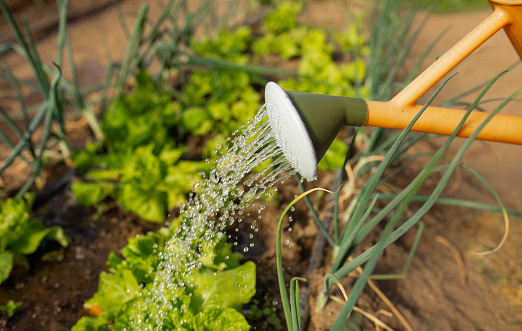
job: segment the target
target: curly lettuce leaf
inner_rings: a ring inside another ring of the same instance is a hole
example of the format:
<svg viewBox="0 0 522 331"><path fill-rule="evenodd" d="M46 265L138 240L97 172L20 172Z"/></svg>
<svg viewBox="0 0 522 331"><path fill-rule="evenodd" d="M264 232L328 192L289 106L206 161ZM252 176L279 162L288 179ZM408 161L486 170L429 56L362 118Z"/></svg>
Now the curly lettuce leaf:
<svg viewBox="0 0 522 331"><path fill-rule="evenodd" d="M139 216L147 221L159 223L164 221L166 217L167 205L167 193L151 189L146 189L134 183L130 183L125 185L124 185L120 195L119 200L124 210L134 212Z"/></svg>
<svg viewBox="0 0 522 331"><path fill-rule="evenodd" d="M223 236L214 243L207 245L201 245L200 249L201 251L201 256L198 260L205 267L211 270L217 270L221 271L227 269L235 268L240 265L240 261L243 257L241 253L235 252L231 252L232 244L227 242L225 236Z"/></svg>
<svg viewBox="0 0 522 331"><path fill-rule="evenodd" d="M202 250L201 266L192 272L177 274L185 280L195 286L166 293L172 306L162 322L161 328L171 330L248 330L249 326L244 316L237 311L255 295L255 265L252 261L239 266L241 254L232 252L230 244L226 242L226 235L200 246ZM158 255L164 249L173 229L163 228L159 230L131 238L122 251L122 259L112 252L107 263L110 273L101 273L98 292L84 305L95 317L83 317L73 329L73 331L93 330L106 330L107 325L112 330L124 330L132 326L131 321L133 316L139 316L140 300L146 299L147 286L153 282L160 259ZM185 219L179 217L171 223L175 229ZM149 319L146 314L142 318Z"/></svg>
<svg viewBox="0 0 522 331"><path fill-rule="evenodd" d="M113 183L97 182L98 183L76 181L72 185L72 190L73 194L78 202L83 205L88 207L93 206L100 203L108 197L112 196L112 195L115 190L115 186Z"/></svg>
<svg viewBox="0 0 522 331"><path fill-rule="evenodd" d="M195 135L203 135L209 133L213 129L214 123L212 119L205 109L201 107L190 107L182 112L181 117L181 124L183 129L187 132L191 133Z"/></svg>
<svg viewBox="0 0 522 331"><path fill-rule="evenodd" d="M243 331L250 330L250 327L244 316L236 310L231 308L225 308L223 309L213 309L200 313L194 317L194 321L193 324L194 330L201 331L214 331L218 330L223 331Z"/></svg>
<svg viewBox="0 0 522 331"><path fill-rule="evenodd" d="M280 3L276 9L265 17L263 23L268 32L275 34L279 34L287 31L297 26L297 17L301 12L303 8L303 4L298 2L290 1L286 1Z"/></svg>
<svg viewBox="0 0 522 331"><path fill-rule="evenodd" d="M168 228L162 228L155 232L149 232L144 235L138 235L128 239L128 243L122 250L122 255L124 259L119 258L114 252L111 252L107 264L112 272L116 272L125 269L131 270L137 281L146 284L151 283L154 279L154 275L159 262L157 252L162 251L166 241L168 240L170 232Z"/></svg>
<svg viewBox="0 0 522 331"><path fill-rule="evenodd" d="M191 309L196 312L205 311L209 309L226 308L231 308L240 309L242 305L248 303L255 293L255 284L256 280L255 265L252 261L247 262L236 268L218 272L205 272L195 273L193 277L193 281L195 289L192 298Z"/></svg>
<svg viewBox="0 0 522 331"><path fill-rule="evenodd" d="M104 116L102 124L102 128L106 137L106 145L114 152L125 151L139 146L145 144L153 144L155 147L155 153L159 153L168 140L168 127L167 123L171 125L177 121L175 116L180 107L166 94L162 93L155 88L154 83L149 74L142 70L137 74L137 85L133 95L122 95L112 103Z"/></svg>
<svg viewBox="0 0 522 331"><path fill-rule="evenodd" d="M103 272L100 274L100 278L98 290L92 298L85 302L84 307L87 309L91 309L94 307L101 307L101 315L107 320L112 320L117 317L121 310L137 296L140 290L139 285L131 270L123 269L116 273L107 273Z"/></svg>

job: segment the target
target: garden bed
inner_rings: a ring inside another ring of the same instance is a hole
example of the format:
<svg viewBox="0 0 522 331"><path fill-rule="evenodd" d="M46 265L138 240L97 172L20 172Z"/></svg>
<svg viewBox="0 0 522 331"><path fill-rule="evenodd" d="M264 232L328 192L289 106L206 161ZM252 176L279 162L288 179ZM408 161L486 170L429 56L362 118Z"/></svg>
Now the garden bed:
<svg viewBox="0 0 522 331"><path fill-rule="evenodd" d="M484 242L490 246L502 236L502 226L499 215L466 211L453 207L435 207L425 219L426 227L415 256L405 279L374 281L378 288L404 316L414 329L448 330L491 329L517 329L521 324L520 305L515 302L520 297L521 275L520 264L507 262L521 260L515 255L521 246L515 239L522 229L516 220L512 223L511 237L503 250L491 256L477 258L470 254ZM30 257L31 270L19 270L0 287L0 305L10 300L23 303L11 318L1 314L0 327L9 330L32 330L37 329L68 330L87 313L82 304L96 292L100 272L108 269L105 264L110 251L119 253L129 237L155 229L162 225L141 220L134 214L125 212L115 204L97 221L93 221L95 209L81 206L72 196L71 183L80 177L74 177L35 211L35 215L41 218L46 226L60 225L71 238L71 245L63 250L63 260L46 262L39 259L39 254ZM254 243L255 248L244 253L245 259L255 261L257 268L257 289L255 298L261 306L273 308L282 316L275 264L276 223L282 211L297 192L295 178L279 185L279 205L268 204L261 220L257 222L258 231L253 239L248 238L249 219L238 225L236 250L242 251L243 245ZM293 212L293 224L284 227L283 264L289 274L307 278L310 295L310 322L307 330L327 330L339 312L341 304L331 299L323 311L315 312L315 301L322 287L323 277L329 270L323 265L307 275L308 264L318 231L310 216L305 204L301 201ZM406 329L404 323L391 314L391 309L375 289L367 287L357 303L359 308L377 317L394 329ZM376 269L376 273L400 273L415 234L412 230L385 251ZM343 22L343 11L335 1L313 1L301 19L318 24L332 24L326 28L333 29ZM69 26L71 34L82 33L82 39L89 39L85 27L112 22L105 29L109 31L120 29L109 8L84 18L80 18ZM493 176L494 183L510 208L520 209L520 193L508 185L511 177L520 179L515 173ZM99 70L104 62L103 58L88 56L80 53L80 77L87 82L102 77ZM464 175L460 180L456 179L456 194L467 197L474 195L492 203L486 190L480 189L472 177ZM47 183L51 184L69 172L68 167L58 163L46 169ZM331 173L322 173L318 182L307 183L307 188L318 187L331 188L334 177ZM92 138L86 123L80 123L83 130L71 140L79 146ZM448 16L455 25L464 22L479 22L480 13L473 16ZM53 37L47 36L37 40L41 50L52 49ZM138 1L126 1L121 4L125 11L138 11ZM20 173L3 174L3 183L17 183ZM407 173L394 184L403 188L415 175ZM379 233L373 233L360 247L366 248L379 240ZM354 273L342 282L346 289L350 289L358 274ZM362 318L362 329L369 330L375 329L374 323ZM275 327L262 320L254 329L267 330ZM324 248L324 260L328 264L332 253L329 245ZM468 72L460 75L461 79L475 79ZM431 151L434 146L427 143L419 149ZM246 313L251 312L253 307L249 304L242 309ZM340 291L336 289L331 293L342 299ZM289 63L271 63L285 68ZM511 52L510 45L505 43L506 53ZM434 25L431 30L441 31L440 26ZM13 67L23 73L24 67ZM471 154L480 157L480 150ZM430 42L433 37L429 34L426 38ZM114 54L120 60L123 54ZM324 205L324 199L316 202ZM177 214L173 209L171 218ZM515 155L522 155L517 149ZM483 62L489 58L479 58Z"/></svg>

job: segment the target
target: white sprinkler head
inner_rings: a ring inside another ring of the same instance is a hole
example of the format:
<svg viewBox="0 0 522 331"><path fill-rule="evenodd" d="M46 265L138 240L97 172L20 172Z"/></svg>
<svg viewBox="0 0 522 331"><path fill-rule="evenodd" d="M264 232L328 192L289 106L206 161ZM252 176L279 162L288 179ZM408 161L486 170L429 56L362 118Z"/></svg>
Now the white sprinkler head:
<svg viewBox="0 0 522 331"><path fill-rule="evenodd" d="M298 173L309 181L316 180L318 171L316 154L310 136L302 119L299 113L287 94L279 85L273 82L269 82L266 86L265 91L265 101L267 105L268 115L272 132L278 145L282 148L284 155Z"/></svg>

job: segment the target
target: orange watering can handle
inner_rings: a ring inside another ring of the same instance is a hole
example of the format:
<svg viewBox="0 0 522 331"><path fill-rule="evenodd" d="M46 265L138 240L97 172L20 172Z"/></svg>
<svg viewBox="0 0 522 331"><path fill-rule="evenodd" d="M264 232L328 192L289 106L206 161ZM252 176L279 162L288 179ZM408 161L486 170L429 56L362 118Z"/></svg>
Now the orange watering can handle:
<svg viewBox="0 0 522 331"><path fill-rule="evenodd" d="M433 86L462 61L488 39L505 26L510 23L511 17L500 7L496 7L491 15L470 32L438 59L392 99L390 102L400 107L412 105Z"/></svg>
<svg viewBox="0 0 522 331"><path fill-rule="evenodd" d="M403 130L423 107L414 103L450 71L483 43L504 27L518 54L522 57L522 0L488 0L493 8L493 13L438 59L392 99L388 102L367 101L368 113L368 118L365 125ZM413 127L413 131L423 132L444 135L450 135L458 125L465 114L464 110L435 107L428 107ZM497 114L484 128L476 138L482 140L509 143L522 145L522 116L517 116ZM469 137L489 114L483 112L473 111L457 136Z"/></svg>
<svg viewBox="0 0 522 331"><path fill-rule="evenodd" d="M366 124L368 126L384 127L394 129L404 129L421 109L422 105L414 105L398 108L393 104L388 102L366 101L368 108L368 118ZM460 122L466 112L465 110L429 106L413 127L412 131L431 133L448 136L453 132ZM508 143L522 145L522 116L496 114L481 131L478 135L477 139L489 141ZM461 137L469 137L474 131L484 120L490 114L483 112L473 111L468 118L458 135Z"/></svg>

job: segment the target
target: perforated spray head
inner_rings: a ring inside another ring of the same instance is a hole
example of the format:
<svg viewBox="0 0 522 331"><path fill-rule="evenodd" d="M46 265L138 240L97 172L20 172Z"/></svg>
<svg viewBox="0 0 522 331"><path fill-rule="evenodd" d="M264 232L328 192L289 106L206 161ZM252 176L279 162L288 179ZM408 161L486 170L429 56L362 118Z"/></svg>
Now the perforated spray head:
<svg viewBox="0 0 522 331"><path fill-rule="evenodd" d="M270 124L277 143L282 149L285 156L290 162L293 168L309 181L316 180L318 171L317 164L322 158L341 129L345 125L361 126L365 124L368 116L368 109L365 101L361 99L297 92L285 92L277 83L269 82L265 89L265 100L268 110Z"/></svg>
<svg viewBox="0 0 522 331"><path fill-rule="evenodd" d="M266 86L265 91L265 101L267 105L268 114L271 128L277 143L281 148L287 160L291 163L292 167L298 171L298 173L309 181L317 179L318 163L311 139L307 131L306 127L297 110L287 94L279 85L273 82L269 82Z"/></svg>

